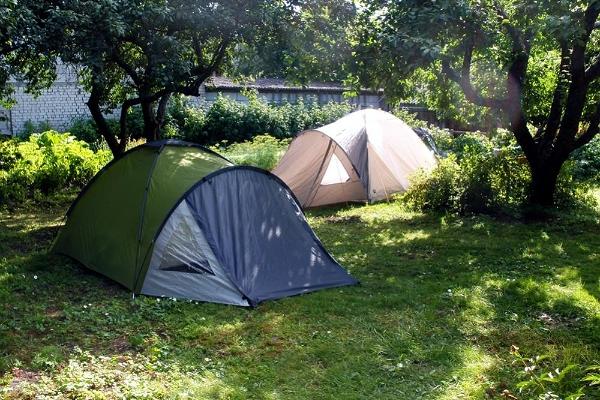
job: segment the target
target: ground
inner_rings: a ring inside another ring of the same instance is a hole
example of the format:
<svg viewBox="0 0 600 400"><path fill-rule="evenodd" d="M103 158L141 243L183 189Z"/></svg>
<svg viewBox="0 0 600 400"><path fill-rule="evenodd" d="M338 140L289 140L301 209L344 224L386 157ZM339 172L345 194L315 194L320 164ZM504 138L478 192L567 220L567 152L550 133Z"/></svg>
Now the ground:
<svg viewBox="0 0 600 400"><path fill-rule="evenodd" d="M464 217L420 214L405 210L400 202L324 209L308 213L310 223L334 257L362 282L359 286L334 289L265 303L254 309L138 296L134 301L127 290L65 258L46 253L61 224L68 201L0 213L0 395L9 398L126 398L381 399L534 398L543 393L585 393L586 398L600 398L600 392L580 378L593 373L584 369L600 364L600 213L558 217L546 223L526 223L510 219L500 220L482 216Z"/></svg>

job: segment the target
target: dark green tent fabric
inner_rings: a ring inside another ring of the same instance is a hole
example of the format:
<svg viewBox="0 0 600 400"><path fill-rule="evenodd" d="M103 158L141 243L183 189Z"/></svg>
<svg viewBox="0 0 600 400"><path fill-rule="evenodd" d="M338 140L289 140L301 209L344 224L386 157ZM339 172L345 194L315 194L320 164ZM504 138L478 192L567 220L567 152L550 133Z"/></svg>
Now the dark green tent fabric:
<svg viewBox="0 0 600 400"><path fill-rule="evenodd" d="M139 292L142 282L137 282L139 277L144 275L152 245L152 240L174 204L191 187L203 177L219 169L232 165L229 161L199 146L191 146L172 141L164 141L138 146L105 167L85 189L67 215L68 223L59 234L53 248L54 252L68 255L90 268L105 275L132 290Z"/></svg>

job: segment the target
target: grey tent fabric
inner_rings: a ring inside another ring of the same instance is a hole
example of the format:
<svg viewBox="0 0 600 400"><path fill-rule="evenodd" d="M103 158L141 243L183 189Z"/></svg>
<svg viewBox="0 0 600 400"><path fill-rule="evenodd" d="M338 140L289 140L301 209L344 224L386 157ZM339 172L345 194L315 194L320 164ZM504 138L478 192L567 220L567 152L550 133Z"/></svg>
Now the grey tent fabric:
<svg viewBox="0 0 600 400"><path fill-rule="evenodd" d="M265 171L249 167L234 167L219 171L189 193L185 199L195 219L203 232L219 263L227 272L231 280L252 306L266 300L295 295L329 287L351 285L357 283L332 257L323 247L308 225L301 209L290 190L275 176Z"/></svg>

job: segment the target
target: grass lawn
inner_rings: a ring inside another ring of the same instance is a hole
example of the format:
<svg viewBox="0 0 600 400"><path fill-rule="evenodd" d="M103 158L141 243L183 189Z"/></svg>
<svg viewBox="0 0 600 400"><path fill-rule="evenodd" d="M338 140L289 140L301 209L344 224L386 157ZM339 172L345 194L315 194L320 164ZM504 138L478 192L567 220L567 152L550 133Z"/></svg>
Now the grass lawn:
<svg viewBox="0 0 600 400"><path fill-rule="evenodd" d="M549 390L562 396L584 386L585 368L600 364L600 213L577 218L565 216L546 223L527 224L512 220L498 221L490 218L425 215L406 211L399 202L326 209L309 212L309 221L328 249L363 284L265 303L255 309L163 299L141 296L132 301L129 291L63 257L46 254L69 202L0 214L0 398L102 398L375 399L535 398ZM600 390L586 385L584 398L600 398ZM528 384L520 394L517 383ZM535 363L532 373L524 370Z"/></svg>

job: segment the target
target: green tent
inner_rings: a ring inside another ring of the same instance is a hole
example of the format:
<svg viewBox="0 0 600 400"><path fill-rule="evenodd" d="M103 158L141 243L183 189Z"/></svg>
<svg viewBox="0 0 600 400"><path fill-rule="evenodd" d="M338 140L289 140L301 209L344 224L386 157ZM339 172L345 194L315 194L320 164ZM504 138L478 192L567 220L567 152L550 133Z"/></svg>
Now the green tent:
<svg viewBox="0 0 600 400"><path fill-rule="evenodd" d="M255 305L262 301L356 282L327 252L308 225L294 196L284 183L269 172L250 167L234 166L225 158L200 146L178 141L158 141L136 147L103 168L80 194L67 213L67 223L59 234L53 248L54 252L70 256L91 269L107 276L136 293L193 299L241 305Z"/></svg>

